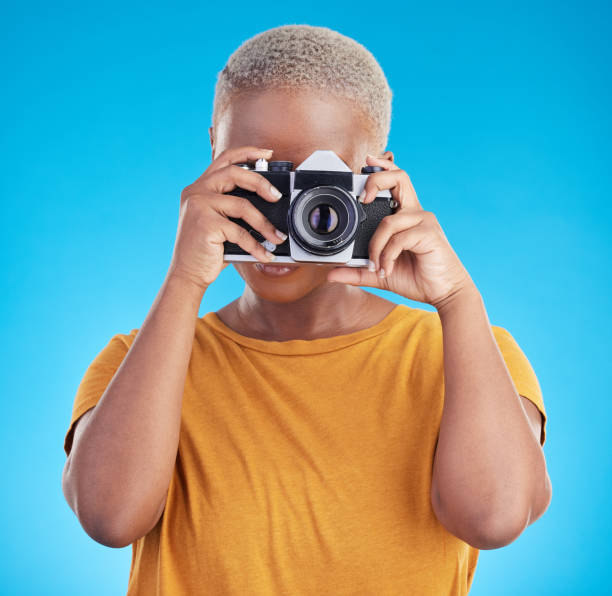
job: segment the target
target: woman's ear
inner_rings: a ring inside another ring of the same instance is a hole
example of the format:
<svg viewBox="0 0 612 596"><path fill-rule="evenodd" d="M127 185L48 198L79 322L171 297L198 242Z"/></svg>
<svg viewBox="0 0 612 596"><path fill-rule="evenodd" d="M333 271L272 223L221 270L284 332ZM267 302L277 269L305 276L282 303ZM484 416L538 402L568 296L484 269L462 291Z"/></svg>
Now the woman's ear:
<svg viewBox="0 0 612 596"><path fill-rule="evenodd" d="M212 152L212 156L214 160L214 137L213 126L210 126L209 129L209 135L211 146Z"/></svg>
<svg viewBox="0 0 612 596"><path fill-rule="evenodd" d="M393 162L394 162L394 153L389 150L388 150L381 156L385 159L387 159Z"/></svg>

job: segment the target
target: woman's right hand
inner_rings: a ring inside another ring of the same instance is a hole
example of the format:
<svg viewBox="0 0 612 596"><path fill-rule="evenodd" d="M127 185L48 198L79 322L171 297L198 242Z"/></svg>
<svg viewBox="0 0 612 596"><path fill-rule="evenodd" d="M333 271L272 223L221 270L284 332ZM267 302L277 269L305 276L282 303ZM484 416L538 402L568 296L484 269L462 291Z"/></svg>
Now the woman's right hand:
<svg viewBox="0 0 612 596"><path fill-rule="evenodd" d="M266 200L276 202L280 197L275 196L271 183L256 171L248 170L234 164L256 160L260 158L270 159L273 151L250 146L226 149L216 157L204 173L193 183L185 187L181 194L178 228L169 272L171 276L186 278L204 291L230 262L223 262L224 241L231 241L263 263L268 263L274 259L266 256L266 250L249 231L229 220L228 216L242 219L263 235L269 241L278 244L283 242L272 223L252 204L245 198L225 194L237 186L255 192Z"/></svg>

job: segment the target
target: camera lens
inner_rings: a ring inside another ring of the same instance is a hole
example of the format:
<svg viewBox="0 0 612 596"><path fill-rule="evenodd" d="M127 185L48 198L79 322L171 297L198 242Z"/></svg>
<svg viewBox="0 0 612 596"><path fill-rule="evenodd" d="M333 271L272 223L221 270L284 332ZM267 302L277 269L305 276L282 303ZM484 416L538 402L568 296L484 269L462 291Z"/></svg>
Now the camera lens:
<svg viewBox="0 0 612 596"><path fill-rule="evenodd" d="M318 234L330 234L337 226L339 218L337 213L331 205L321 204L311 210L309 217L309 223L312 229Z"/></svg>
<svg viewBox="0 0 612 596"><path fill-rule="evenodd" d="M346 190L338 186L317 186L305 189L298 193L291 201L288 214L288 224L291 236L302 249L313 254L323 256L336 254L342 251L355 238L359 223L359 214L354 197Z"/></svg>

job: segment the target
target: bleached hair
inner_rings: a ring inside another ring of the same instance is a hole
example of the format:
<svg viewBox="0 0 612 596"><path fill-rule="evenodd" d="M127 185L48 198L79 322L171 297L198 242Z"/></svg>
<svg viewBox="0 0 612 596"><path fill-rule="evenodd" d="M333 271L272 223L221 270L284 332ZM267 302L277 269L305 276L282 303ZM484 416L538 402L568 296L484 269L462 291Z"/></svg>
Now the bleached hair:
<svg viewBox="0 0 612 596"><path fill-rule="evenodd" d="M392 93L382 68L369 50L355 40L327 27L304 25L283 25L262 32L243 42L231 55L222 71L218 72L213 109L213 125L216 130L221 117L233 97L238 94L260 91L273 88L284 88L288 90L307 88L318 90L351 102L362 114L380 154L386 147L390 129Z"/></svg>

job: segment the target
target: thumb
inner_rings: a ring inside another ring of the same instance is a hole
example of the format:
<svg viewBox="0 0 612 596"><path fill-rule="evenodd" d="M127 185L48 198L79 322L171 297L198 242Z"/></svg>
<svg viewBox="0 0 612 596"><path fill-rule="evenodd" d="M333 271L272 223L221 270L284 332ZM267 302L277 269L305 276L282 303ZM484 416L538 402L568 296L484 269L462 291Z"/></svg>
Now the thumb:
<svg viewBox="0 0 612 596"><path fill-rule="evenodd" d="M374 287L380 287L377 276L375 272L370 272L367 268L361 267L338 267L331 269L333 270L327 274L327 282L334 282L345 283L351 285Z"/></svg>

